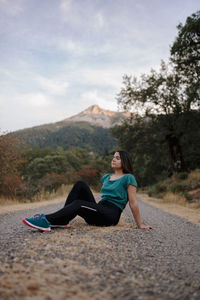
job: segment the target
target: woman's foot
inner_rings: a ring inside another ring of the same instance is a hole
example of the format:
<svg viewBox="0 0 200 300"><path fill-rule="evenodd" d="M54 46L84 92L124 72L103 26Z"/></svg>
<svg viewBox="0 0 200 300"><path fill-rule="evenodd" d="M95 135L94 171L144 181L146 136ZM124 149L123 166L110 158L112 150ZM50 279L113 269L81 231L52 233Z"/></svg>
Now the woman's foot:
<svg viewBox="0 0 200 300"><path fill-rule="evenodd" d="M32 228L38 229L44 231L49 231L47 232L51 231L51 223L47 220L45 215L43 214L38 214L33 217L31 218L24 218L22 221L24 224Z"/></svg>

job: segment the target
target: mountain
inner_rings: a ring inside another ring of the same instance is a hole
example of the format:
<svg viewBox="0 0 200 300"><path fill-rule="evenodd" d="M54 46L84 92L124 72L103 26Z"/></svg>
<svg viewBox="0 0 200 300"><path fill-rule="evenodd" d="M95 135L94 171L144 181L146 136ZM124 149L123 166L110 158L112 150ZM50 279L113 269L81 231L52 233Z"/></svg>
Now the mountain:
<svg viewBox="0 0 200 300"><path fill-rule="evenodd" d="M41 148L48 147L55 149L60 145L65 150L69 149L72 146L77 146L86 149L90 152L101 154L112 149L116 144L116 139L113 138L110 133L110 128L121 123L123 119L129 117L131 113L126 113L114 112L102 109L98 105L93 105L82 112L76 115L58 122L38 126L17 131L11 134L18 137L23 143L29 147L38 146Z"/></svg>
<svg viewBox="0 0 200 300"><path fill-rule="evenodd" d="M115 127L113 126L118 125L126 118L131 116L130 112L116 112L108 110L105 110L101 108L97 105L92 105L82 112L76 115L64 120L65 121L69 121L76 122L85 121L95 125L101 126L105 128Z"/></svg>

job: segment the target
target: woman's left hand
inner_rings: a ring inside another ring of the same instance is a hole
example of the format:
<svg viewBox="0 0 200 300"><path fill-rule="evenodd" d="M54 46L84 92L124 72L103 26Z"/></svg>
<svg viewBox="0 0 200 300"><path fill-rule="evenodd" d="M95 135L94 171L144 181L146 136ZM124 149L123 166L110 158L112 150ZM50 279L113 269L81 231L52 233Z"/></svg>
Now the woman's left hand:
<svg viewBox="0 0 200 300"><path fill-rule="evenodd" d="M138 226L138 229L153 229L153 227L148 225L145 225L141 224L139 228Z"/></svg>

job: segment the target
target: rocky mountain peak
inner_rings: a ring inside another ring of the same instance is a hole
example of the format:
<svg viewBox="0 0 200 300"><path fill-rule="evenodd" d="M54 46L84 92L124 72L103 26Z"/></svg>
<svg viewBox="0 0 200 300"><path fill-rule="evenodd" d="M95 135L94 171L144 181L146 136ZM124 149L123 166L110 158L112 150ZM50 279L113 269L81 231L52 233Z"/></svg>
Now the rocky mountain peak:
<svg viewBox="0 0 200 300"><path fill-rule="evenodd" d="M105 110L101 108L97 105L96 104L89 107L83 111L78 114L71 117L67 119L65 119L65 121L69 121L76 122L85 121L97 126L101 126L105 128L114 127L112 126L119 125L125 118L130 117L130 112L118 112L107 110Z"/></svg>
<svg viewBox="0 0 200 300"><path fill-rule="evenodd" d="M89 107L82 112L82 114L102 114L110 116L112 116L116 113L108 110L105 110L101 108L97 105L95 105L97 104L93 105Z"/></svg>

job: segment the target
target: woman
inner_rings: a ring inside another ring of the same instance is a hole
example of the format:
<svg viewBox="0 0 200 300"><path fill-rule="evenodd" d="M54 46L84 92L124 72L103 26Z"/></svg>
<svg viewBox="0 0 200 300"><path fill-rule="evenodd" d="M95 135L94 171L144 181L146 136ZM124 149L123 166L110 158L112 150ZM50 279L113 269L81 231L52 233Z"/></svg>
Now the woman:
<svg viewBox="0 0 200 300"><path fill-rule="evenodd" d="M111 163L114 173L105 175L101 178L102 186L101 193L102 197L99 203L96 202L90 189L85 182L81 181L76 182L66 200L64 207L55 213L44 215L45 214L37 215L32 218L26 218L22 220L25 225L44 231L49 231L54 227L69 228L69 222L78 215L82 217L89 225L104 226L109 226L118 224L122 212L128 201L134 218L138 228L141 229L152 229L152 227L141 224L140 214L136 198L136 190L137 184L135 178L132 174L133 174L132 164L128 153L122 150L120 150L115 153Z"/></svg>

